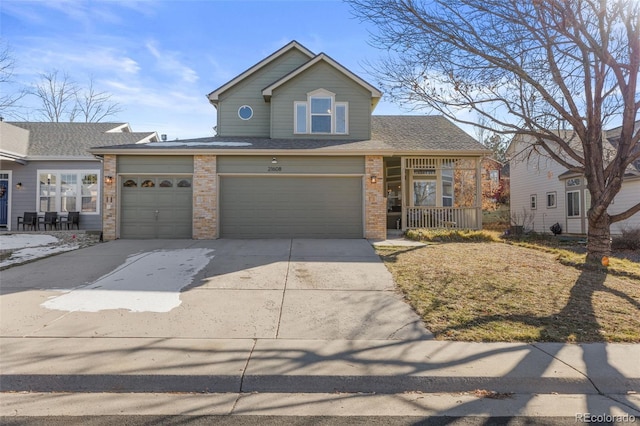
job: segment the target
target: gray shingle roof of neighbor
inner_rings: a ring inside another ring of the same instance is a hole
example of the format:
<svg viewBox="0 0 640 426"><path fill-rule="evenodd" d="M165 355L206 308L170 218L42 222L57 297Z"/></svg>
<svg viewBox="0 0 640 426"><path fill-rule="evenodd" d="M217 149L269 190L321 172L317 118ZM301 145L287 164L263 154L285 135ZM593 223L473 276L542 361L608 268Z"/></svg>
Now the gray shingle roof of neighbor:
<svg viewBox="0 0 640 426"><path fill-rule="evenodd" d="M130 132L127 123L79 123L67 122L63 123L41 122L9 122L8 124L25 129L29 131L29 141L28 156L67 156L94 157L88 152L90 148L107 145L115 146L133 144L149 139L155 139L156 132Z"/></svg>
<svg viewBox="0 0 640 426"><path fill-rule="evenodd" d="M150 150L179 150L190 149L199 150L203 149L241 151L256 150L327 151L337 152L341 151L420 152L429 151L450 152L469 151L487 151L485 147L459 128L442 116L372 116L372 137L368 140L349 140L297 138L293 139L280 139L245 137L227 137L215 136L209 137L113 147L105 146L97 149Z"/></svg>

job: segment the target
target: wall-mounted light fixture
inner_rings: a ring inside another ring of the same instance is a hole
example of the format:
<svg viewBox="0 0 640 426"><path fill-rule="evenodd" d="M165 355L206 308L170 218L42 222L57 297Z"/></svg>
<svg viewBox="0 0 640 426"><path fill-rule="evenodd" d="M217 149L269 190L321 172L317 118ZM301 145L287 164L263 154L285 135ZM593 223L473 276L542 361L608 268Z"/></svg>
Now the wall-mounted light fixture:
<svg viewBox="0 0 640 426"><path fill-rule="evenodd" d="M19 190L22 189L22 183L20 182L18 182L15 187Z"/></svg>
<svg viewBox="0 0 640 426"><path fill-rule="evenodd" d="M271 163L273 164L277 164L278 162L276 157L273 157Z"/></svg>
<svg viewBox="0 0 640 426"><path fill-rule="evenodd" d="M113 177L111 176L105 176L105 183L108 184L112 184L113 182Z"/></svg>
<svg viewBox="0 0 640 426"><path fill-rule="evenodd" d="M370 181L372 184L376 184L377 182L377 176L373 175L370 177Z"/></svg>

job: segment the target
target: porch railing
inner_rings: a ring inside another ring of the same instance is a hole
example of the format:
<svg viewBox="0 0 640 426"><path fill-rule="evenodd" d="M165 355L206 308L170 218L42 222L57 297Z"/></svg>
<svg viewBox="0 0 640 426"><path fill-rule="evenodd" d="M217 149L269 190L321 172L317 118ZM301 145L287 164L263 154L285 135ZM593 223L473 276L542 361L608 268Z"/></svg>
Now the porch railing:
<svg viewBox="0 0 640 426"><path fill-rule="evenodd" d="M410 229L413 228L443 228L466 229L479 229L480 224L478 222L479 208L471 207L465 208L443 207L407 207L406 227Z"/></svg>

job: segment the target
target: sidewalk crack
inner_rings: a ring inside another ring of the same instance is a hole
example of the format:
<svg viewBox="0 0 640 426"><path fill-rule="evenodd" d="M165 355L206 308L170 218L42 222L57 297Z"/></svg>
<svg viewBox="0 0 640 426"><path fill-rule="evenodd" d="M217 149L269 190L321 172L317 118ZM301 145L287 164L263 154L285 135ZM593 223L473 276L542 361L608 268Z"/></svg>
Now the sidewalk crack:
<svg viewBox="0 0 640 426"><path fill-rule="evenodd" d="M279 334L283 311L284 306L285 292L286 294L288 280L291 267L292 249L293 239L290 240L289 255L287 261L287 267L283 289L282 293L281 304L276 330L275 337L276 339L279 338Z"/></svg>
<svg viewBox="0 0 640 426"><path fill-rule="evenodd" d="M240 380L240 384L237 398L236 398L232 407L230 411L230 415L234 413L238 402L242 395L243 391L243 387L244 381L248 367L254 351L257 344L257 340L255 337L253 340L253 344L246 361L244 366Z"/></svg>
<svg viewBox="0 0 640 426"><path fill-rule="evenodd" d="M531 346L546 354L577 372L588 380L598 393L598 394L604 396L608 396L602 392L591 378L586 374L577 368L566 362L562 360L553 354L544 350L535 344L531 344Z"/></svg>

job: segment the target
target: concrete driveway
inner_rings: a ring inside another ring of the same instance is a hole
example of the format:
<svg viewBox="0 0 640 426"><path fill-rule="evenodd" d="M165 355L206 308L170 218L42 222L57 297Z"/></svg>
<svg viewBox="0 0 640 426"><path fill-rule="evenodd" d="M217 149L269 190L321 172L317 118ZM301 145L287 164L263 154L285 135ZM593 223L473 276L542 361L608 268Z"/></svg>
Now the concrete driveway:
<svg viewBox="0 0 640 426"><path fill-rule="evenodd" d="M0 334L5 337L120 337L233 339L256 338L264 339L377 340L429 339L431 335L395 289L392 278L367 240L229 240L118 240L55 256L3 271L0 302Z"/></svg>

